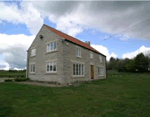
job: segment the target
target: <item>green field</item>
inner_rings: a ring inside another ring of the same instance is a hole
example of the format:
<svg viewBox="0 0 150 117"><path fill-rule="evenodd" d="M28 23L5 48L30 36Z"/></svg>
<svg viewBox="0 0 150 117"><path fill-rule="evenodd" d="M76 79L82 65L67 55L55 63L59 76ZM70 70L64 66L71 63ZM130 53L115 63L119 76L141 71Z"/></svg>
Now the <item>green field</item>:
<svg viewBox="0 0 150 117"><path fill-rule="evenodd" d="M26 75L26 71L22 71L14 72L4 71L0 71L0 78L8 77L9 78L14 78L23 77L23 79Z"/></svg>
<svg viewBox="0 0 150 117"><path fill-rule="evenodd" d="M5 116L12 117L150 117L150 74L140 74L134 73L136 74L128 73L129 74L124 73L118 74L109 73L107 79L103 80L95 81L81 84L79 87L46 87L26 85L21 84L7 83L0 83L0 117L7 117Z"/></svg>

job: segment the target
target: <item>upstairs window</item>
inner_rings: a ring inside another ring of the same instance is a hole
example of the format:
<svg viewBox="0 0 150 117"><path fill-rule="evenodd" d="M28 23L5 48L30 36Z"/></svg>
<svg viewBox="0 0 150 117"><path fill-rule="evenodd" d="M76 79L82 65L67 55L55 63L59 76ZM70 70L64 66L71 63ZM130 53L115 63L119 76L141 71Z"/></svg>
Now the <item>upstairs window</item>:
<svg viewBox="0 0 150 117"><path fill-rule="evenodd" d="M81 48L77 47L77 53L76 51L77 57L81 57Z"/></svg>
<svg viewBox="0 0 150 117"><path fill-rule="evenodd" d="M56 51L57 47L57 46L56 42L52 42L52 43L47 44L47 52Z"/></svg>
<svg viewBox="0 0 150 117"><path fill-rule="evenodd" d="M31 56L35 56L36 54L36 49L32 49L31 52Z"/></svg>
<svg viewBox="0 0 150 117"><path fill-rule="evenodd" d="M55 62L48 62L50 63L46 63L46 71L49 73L56 72L57 70L57 66L56 68L57 63Z"/></svg>
<svg viewBox="0 0 150 117"><path fill-rule="evenodd" d="M90 58L93 59L93 53L91 51L90 56Z"/></svg>
<svg viewBox="0 0 150 117"><path fill-rule="evenodd" d="M102 57L100 55L99 60L100 58L100 63L102 63Z"/></svg>
<svg viewBox="0 0 150 117"><path fill-rule="evenodd" d="M30 71L31 73L35 73L35 64L31 64Z"/></svg>

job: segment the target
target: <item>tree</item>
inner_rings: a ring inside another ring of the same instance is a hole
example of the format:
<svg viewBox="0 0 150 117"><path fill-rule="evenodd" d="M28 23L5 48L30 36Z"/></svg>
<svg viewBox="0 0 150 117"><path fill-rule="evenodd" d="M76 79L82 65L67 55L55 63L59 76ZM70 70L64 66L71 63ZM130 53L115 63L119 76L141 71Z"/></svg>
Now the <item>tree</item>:
<svg viewBox="0 0 150 117"><path fill-rule="evenodd" d="M149 61L148 62L148 57L147 57L143 55L145 54L141 53L139 54L134 58L135 62L135 68L139 70L137 71L143 72L148 71Z"/></svg>
<svg viewBox="0 0 150 117"><path fill-rule="evenodd" d="M127 63L131 60L127 58L120 60L119 61L117 65L117 69L120 73L122 71L126 72L127 70L125 66L127 64L129 64Z"/></svg>
<svg viewBox="0 0 150 117"><path fill-rule="evenodd" d="M130 72L135 72L136 69L135 64L135 60L133 59L134 60L129 60L129 61L125 66L127 71Z"/></svg>
<svg viewBox="0 0 150 117"><path fill-rule="evenodd" d="M112 62L116 60L114 59L116 58L112 57L110 58L110 62Z"/></svg>
<svg viewBox="0 0 150 117"><path fill-rule="evenodd" d="M111 57L109 61L108 63L107 61L107 69L110 70L117 70L117 64L119 60L118 58L116 59L112 57Z"/></svg>

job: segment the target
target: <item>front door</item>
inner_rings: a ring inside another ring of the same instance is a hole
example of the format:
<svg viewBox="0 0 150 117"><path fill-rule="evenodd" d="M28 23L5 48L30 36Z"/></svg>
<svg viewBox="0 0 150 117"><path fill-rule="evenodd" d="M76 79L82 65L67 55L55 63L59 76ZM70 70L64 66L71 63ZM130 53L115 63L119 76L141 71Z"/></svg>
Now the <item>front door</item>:
<svg viewBox="0 0 150 117"><path fill-rule="evenodd" d="M94 65L92 65L90 66L91 72L91 79L94 79Z"/></svg>

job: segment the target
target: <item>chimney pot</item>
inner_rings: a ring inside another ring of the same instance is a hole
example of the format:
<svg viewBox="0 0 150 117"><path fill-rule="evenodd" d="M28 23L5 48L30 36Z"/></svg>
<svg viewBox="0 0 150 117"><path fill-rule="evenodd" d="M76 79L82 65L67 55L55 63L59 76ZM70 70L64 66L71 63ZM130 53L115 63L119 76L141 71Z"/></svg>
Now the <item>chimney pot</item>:
<svg viewBox="0 0 150 117"><path fill-rule="evenodd" d="M86 44L90 45L90 41L85 41Z"/></svg>

